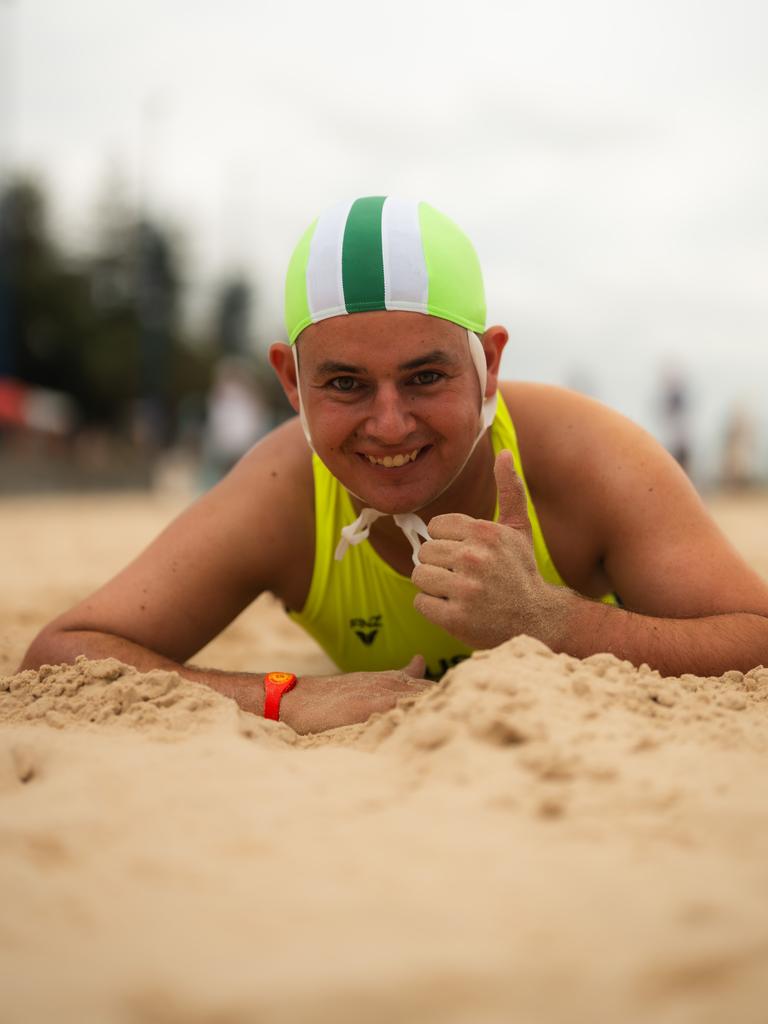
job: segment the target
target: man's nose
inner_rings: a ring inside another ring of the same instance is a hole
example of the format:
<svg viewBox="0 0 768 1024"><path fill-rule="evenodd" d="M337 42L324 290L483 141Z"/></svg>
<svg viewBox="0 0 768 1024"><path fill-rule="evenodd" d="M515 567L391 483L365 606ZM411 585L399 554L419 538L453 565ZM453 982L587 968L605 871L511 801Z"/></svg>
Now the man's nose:
<svg viewBox="0 0 768 1024"><path fill-rule="evenodd" d="M405 439L414 430L414 417L405 398L394 385L386 384L377 388L372 401L372 405L366 426L369 436L385 444L395 444Z"/></svg>

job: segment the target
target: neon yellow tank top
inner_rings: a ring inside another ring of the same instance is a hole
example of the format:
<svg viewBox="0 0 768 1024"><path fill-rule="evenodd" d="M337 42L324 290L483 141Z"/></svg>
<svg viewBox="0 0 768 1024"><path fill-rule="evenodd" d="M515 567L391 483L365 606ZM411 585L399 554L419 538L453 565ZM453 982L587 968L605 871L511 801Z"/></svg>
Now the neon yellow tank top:
<svg viewBox="0 0 768 1024"><path fill-rule="evenodd" d="M318 643L343 672L402 669L416 653L425 656L428 677L436 679L471 653L471 648L427 620L412 607L418 590L409 578L401 575L382 559L367 540L349 548L341 562L333 558L342 527L357 517L348 492L330 473L317 456L313 455L315 498L315 563L309 592L303 611L289 613ZM549 583L565 586L549 554L523 472L515 429L500 392L497 411L491 430L494 455L506 448L512 452L515 468L524 485L537 565L541 576ZM609 594L600 600L615 605L615 595ZM493 518L498 519L498 503Z"/></svg>

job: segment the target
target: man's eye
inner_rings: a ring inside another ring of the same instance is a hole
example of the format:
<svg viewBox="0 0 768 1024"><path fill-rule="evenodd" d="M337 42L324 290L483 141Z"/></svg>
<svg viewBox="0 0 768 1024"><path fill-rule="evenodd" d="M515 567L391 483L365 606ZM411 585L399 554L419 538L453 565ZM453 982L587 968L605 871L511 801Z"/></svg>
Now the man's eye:
<svg viewBox="0 0 768 1024"><path fill-rule="evenodd" d="M352 377L345 376L334 378L328 382L328 386L333 389L342 392L348 393L356 389L358 382Z"/></svg>
<svg viewBox="0 0 768 1024"><path fill-rule="evenodd" d="M413 376L413 382L420 385L427 385L435 383L442 378L442 374L435 371L421 371Z"/></svg>

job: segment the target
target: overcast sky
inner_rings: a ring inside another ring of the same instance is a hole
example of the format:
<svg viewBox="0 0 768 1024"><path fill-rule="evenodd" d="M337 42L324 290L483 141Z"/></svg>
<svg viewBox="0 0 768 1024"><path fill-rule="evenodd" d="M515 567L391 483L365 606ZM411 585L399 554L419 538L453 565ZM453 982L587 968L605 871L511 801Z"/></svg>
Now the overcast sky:
<svg viewBox="0 0 768 1024"><path fill-rule="evenodd" d="M92 223L96 194L118 175L126 192L181 228L187 244L191 285L200 306L218 275L241 269L259 286L259 330L266 335L279 327L284 267L301 230L326 206L344 196L391 193L428 200L461 223L478 247L485 270L489 317L508 325L536 375L552 365L592 368L621 351L628 361L666 358L752 376L756 365L768 372L768 73L766 0L471 0L463 5L395 0L389 4L170 0L0 0L4 105L11 164L42 174L55 200L57 221L82 239Z"/></svg>

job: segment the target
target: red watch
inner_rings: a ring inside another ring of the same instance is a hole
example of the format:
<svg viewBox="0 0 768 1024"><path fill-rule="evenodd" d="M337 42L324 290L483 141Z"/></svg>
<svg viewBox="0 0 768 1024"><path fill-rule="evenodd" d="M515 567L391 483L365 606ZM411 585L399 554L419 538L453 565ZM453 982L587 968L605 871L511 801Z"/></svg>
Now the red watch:
<svg viewBox="0 0 768 1024"><path fill-rule="evenodd" d="M297 682L296 674L286 672L276 671L267 673L264 678L265 694L264 717L275 721L279 720L279 710L282 697L285 693L294 688Z"/></svg>

